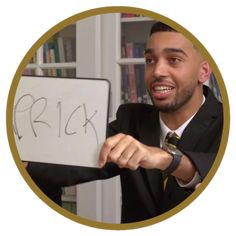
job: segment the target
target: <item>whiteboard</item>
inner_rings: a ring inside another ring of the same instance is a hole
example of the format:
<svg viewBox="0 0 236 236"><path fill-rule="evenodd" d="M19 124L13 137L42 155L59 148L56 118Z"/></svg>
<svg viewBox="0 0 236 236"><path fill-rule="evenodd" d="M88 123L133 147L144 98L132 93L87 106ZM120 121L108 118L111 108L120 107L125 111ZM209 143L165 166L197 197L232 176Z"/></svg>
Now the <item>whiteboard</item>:
<svg viewBox="0 0 236 236"><path fill-rule="evenodd" d="M108 116L110 85L109 81L102 79L91 79L77 78L79 79L29 76L22 76L19 82L14 99L13 120L14 135L17 148L20 158L25 161L71 165L97 167L98 155L101 147L106 137L106 132Z"/></svg>

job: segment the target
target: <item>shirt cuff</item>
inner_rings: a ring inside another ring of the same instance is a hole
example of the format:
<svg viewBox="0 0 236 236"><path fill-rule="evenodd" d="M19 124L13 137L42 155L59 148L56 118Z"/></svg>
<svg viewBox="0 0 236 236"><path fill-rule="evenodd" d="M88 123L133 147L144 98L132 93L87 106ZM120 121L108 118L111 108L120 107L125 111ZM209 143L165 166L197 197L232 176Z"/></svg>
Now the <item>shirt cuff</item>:
<svg viewBox="0 0 236 236"><path fill-rule="evenodd" d="M199 171L196 171L194 176L190 182L186 184L187 183L185 183L179 179L176 178L176 180L179 186L183 188L195 189L196 185L200 183L201 181L201 177L198 172Z"/></svg>

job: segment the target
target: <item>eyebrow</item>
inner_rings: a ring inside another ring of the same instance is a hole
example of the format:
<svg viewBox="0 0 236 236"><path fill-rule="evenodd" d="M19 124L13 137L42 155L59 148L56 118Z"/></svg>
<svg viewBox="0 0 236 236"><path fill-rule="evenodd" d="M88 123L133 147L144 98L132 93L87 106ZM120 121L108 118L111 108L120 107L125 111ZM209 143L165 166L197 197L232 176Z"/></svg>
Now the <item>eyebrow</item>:
<svg viewBox="0 0 236 236"><path fill-rule="evenodd" d="M180 53L187 57L188 57L188 56L184 50L180 48L166 48L162 51L165 53ZM147 48L146 50L145 48L144 55L145 56L147 54L154 54L155 50L152 48Z"/></svg>

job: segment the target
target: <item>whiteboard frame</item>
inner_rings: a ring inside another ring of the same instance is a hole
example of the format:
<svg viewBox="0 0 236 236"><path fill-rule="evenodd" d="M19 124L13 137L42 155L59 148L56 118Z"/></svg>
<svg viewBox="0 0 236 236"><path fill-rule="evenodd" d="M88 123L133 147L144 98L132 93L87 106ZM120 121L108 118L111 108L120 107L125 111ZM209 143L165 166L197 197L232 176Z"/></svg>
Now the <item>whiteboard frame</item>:
<svg viewBox="0 0 236 236"><path fill-rule="evenodd" d="M100 78L94 78L88 77L90 78L84 77L67 77L47 76L43 76L27 75L23 75L22 74L21 79L26 78L38 79L42 78L45 79L64 80L71 80L76 81L74 80L93 81L102 81L107 83L108 87L107 91L108 93L107 101L106 118L105 134L105 138L107 138L107 133L109 118L110 99L111 97L111 84L109 80L108 79ZM22 153L21 153L18 151L21 159L26 161L37 162L54 164L67 165L75 165L75 164L56 162L52 161L54 160L48 162L43 160L35 161L37 160L30 160L32 159L22 157ZM13 112L14 112L15 106L15 101L18 89L18 87L17 86L16 92L14 98ZM18 149L16 133L13 131L14 135L17 149ZM93 165L85 165L83 164L80 166L96 167L98 166ZM13 120L14 118L14 113L13 115ZM14 126L13 124L13 128L14 130Z"/></svg>

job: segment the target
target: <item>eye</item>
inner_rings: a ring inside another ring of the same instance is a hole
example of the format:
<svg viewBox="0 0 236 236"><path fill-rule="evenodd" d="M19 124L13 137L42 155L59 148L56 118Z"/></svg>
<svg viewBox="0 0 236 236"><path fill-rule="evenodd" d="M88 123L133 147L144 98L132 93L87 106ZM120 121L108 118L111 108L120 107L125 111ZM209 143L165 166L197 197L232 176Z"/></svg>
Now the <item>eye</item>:
<svg viewBox="0 0 236 236"><path fill-rule="evenodd" d="M168 61L171 65L175 65L181 62L182 60L180 58L176 57L170 57L169 59L168 57Z"/></svg>
<svg viewBox="0 0 236 236"><path fill-rule="evenodd" d="M154 63L154 59L149 57L146 57L145 60L146 65L147 64L151 64Z"/></svg>

